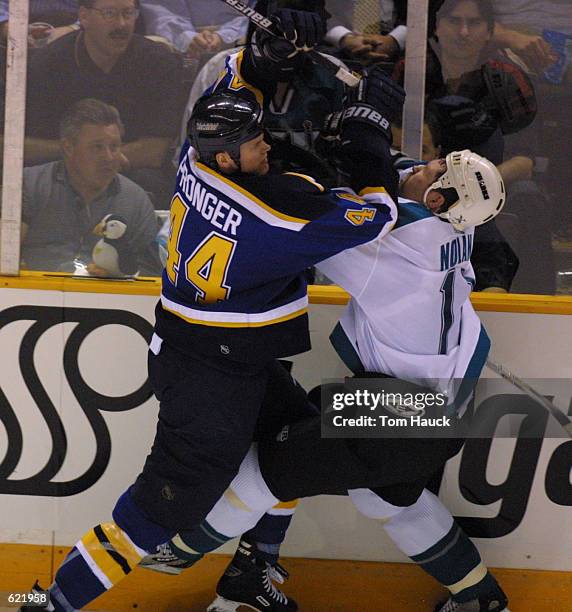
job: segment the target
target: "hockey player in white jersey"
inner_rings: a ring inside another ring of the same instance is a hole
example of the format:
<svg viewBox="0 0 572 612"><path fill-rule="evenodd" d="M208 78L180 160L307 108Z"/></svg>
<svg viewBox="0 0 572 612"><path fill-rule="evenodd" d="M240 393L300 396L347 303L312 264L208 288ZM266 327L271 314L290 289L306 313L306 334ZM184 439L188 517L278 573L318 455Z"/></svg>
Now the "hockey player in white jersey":
<svg viewBox="0 0 572 612"><path fill-rule="evenodd" d="M488 338L469 300L475 278L470 261L475 226L487 222L499 213L505 202L504 184L495 167L483 158L467 150L450 154L447 158L416 166L402 173L397 224L379 249L351 249L318 265L319 269L353 296L332 337L336 350L351 359L346 349L352 348L360 363L350 363L353 373L376 372L402 379L423 381L477 378L484 364L489 346Z"/></svg>
<svg viewBox="0 0 572 612"><path fill-rule="evenodd" d="M473 389L489 353L490 341L469 299L474 280L470 259L475 227L498 215L506 199L503 181L493 163L469 151L461 151L422 166L415 166L402 176L397 224L378 249L354 248L321 263L319 269L353 296L331 338L339 355L358 377L377 373L446 390L456 410L467 420L471 417ZM462 448L463 439L320 440L320 423L291 425L286 441L264 440L259 449L260 472L274 497L283 500L347 488L356 507L367 516L387 520L384 528L403 552L450 589L452 599L436 609L446 612L499 611L506 609L507 598L482 563L478 552L437 498L424 488L434 473Z"/></svg>
<svg viewBox="0 0 572 612"><path fill-rule="evenodd" d="M343 360L358 376L374 372L409 380L465 378L470 384L456 389L460 408L465 408L487 356L490 342L469 300L473 276L469 260L474 226L493 218L502 208L505 198L503 182L492 164L467 150L407 172L402 181L398 224L379 248L357 247L323 262L321 269L354 295L333 336L333 342ZM384 529L403 552L450 590L451 599L435 608L441 612L499 612L506 610L507 598L482 561L477 550L436 496L424 488L428 480L462 445L462 440L438 439L378 440L320 440L320 419L290 425L286 433L251 450L229 490L208 515L203 527L213 531L223 540L238 535L253 525L263 512L278 501L346 489L358 509L367 516L383 520ZM219 596L208 610L215 612L236 610L237 603ZM225 581L230 582L236 569L231 565Z"/></svg>

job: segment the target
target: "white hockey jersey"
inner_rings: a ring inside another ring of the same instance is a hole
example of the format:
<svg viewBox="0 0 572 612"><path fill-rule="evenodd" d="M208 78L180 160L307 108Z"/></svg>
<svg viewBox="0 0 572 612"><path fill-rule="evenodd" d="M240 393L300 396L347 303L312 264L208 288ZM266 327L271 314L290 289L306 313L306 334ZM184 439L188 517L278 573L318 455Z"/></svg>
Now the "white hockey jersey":
<svg viewBox="0 0 572 612"><path fill-rule="evenodd" d="M382 240L347 250L318 264L318 269L350 293L352 298L332 336L332 341L342 360L355 372L375 372L418 382L448 392L451 399L459 391L460 379L472 379L471 390L483 367L490 347L490 341L469 299L474 280L470 259L473 242L473 229L458 233L449 223L435 216L421 204L400 198L398 206L398 220L393 230ZM456 400L462 404L470 392L467 388Z"/></svg>

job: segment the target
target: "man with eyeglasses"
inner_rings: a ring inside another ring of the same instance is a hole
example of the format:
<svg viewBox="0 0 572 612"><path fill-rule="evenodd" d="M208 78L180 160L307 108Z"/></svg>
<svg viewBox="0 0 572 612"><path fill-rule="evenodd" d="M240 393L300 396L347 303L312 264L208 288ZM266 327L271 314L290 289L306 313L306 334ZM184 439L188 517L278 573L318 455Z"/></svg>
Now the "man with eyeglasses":
<svg viewBox="0 0 572 612"><path fill-rule="evenodd" d="M125 124L125 143L122 147L122 172L155 196L155 205L159 208L168 208L174 177L170 173L167 154L175 136L182 112L179 94L182 64L180 57L169 50L165 45L153 42L133 32L140 9L138 0L78 0L80 29L31 54L29 62L25 162L28 166L59 159L58 125L64 113L79 100L87 98L98 99L117 108Z"/></svg>
<svg viewBox="0 0 572 612"><path fill-rule="evenodd" d="M140 12L138 8L132 7L122 9L114 8L105 8L101 9L96 7L91 7L91 10L97 12L102 16L104 20L108 22L112 22L120 18L129 21L136 19L139 15Z"/></svg>

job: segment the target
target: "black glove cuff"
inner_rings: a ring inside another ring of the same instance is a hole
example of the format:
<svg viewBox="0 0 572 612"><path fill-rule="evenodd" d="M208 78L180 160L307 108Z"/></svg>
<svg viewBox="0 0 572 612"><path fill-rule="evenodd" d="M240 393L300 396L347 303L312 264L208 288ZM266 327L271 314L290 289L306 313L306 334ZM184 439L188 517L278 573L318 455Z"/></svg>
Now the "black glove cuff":
<svg viewBox="0 0 572 612"><path fill-rule="evenodd" d="M390 144L392 141L392 135L390 122L372 106L361 102L356 102L344 110L341 121L341 128L342 140L346 140L350 132L359 132L361 126L361 135L364 141L361 144L369 150L367 141L372 139L370 131L372 128L380 132Z"/></svg>

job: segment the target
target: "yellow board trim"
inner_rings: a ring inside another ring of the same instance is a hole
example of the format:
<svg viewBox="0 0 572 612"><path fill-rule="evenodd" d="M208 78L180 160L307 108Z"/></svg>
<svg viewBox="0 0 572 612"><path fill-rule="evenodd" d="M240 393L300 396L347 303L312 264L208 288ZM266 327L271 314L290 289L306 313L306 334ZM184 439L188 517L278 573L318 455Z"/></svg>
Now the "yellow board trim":
<svg viewBox="0 0 572 612"><path fill-rule="evenodd" d="M471 293L471 302L477 311L537 314L572 315L572 296L552 296L542 295L479 293ZM349 294L338 286L332 285L325 286L315 285L309 287L308 293L310 304L346 305L350 298Z"/></svg>
<svg viewBox="0 0 572 612"><path fill-rule="evenodd" d="M334 608L339 612L372 611L416 612L432 609L435 604L447 598L448 593L414 564L291 558L282 561L291 574L286 593L302 603L303 609L315 612L330 612ZM135 607L143 612L164 612L168 610L204 610L212 602L217 582L230 561L229 555L209 554L192 569L192 580L187 572L177 577L137 568L122 581L120 588L114 588L103 595L90 607L111 612L133 612ZM522 569L490 569L510 598L509 608L514 612L529 612L533 610L569 610L572 572ZM27 592L38 577L43 588L52 582L55 570L60 566L69 548L60 546L13 544L0 544L0 606L7 601L7 592Z"/></svg>
<svg viewBox="0 0 572 612"><path fill-rule="evenodd" d="M161 279L157 277L139 277L138 279L121 281L117 280L108 280L101 278L75 277L68 273L45 272L39 271L23 271L20 276L9 277L0 275L0 288L13 289L56 291L74 293L114 294L133 295L159 296L161 291Z"/></svg>
<svg viewBox="0 0 572 612"><path fill-rule="evenodd" d="M107 294L139 295L159 297L161 290L161 279L157 277L142 277L136 280L120 281L74 277L66 273L56 273L36 271L23 271L20 276L0 276L0 288L14 289ZM558 296L515 294L472 293L471 299L476 311L539 314L572 315L572 296ZM309 287L309 298L311 304L344 305L349 301L349 294L336 285L325 286L317 285Z"/></svg>

